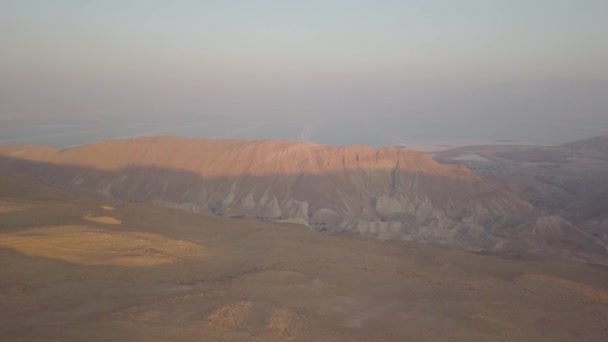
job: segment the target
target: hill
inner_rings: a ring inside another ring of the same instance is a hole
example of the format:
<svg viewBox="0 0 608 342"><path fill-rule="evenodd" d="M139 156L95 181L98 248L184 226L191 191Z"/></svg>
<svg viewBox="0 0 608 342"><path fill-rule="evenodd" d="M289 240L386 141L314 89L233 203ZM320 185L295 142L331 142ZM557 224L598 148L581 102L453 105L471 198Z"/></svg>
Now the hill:
<svg viewBox="0 0 608 342"><path fill-rule="evenodd" d="M333 147L314 144L283 141L246 141L189 139L173 137L152 137L104 142L60 150L46 147L26 146L8 146L0 148L0 168L30 175L68 188L125 200L154 203L200 213L211 213L222 216L299 223L316 230L335 234L352 232L384 240L397 239L457 245L472 250L528 252L562 256L593 262L608 262L608 253L600 241L566 224L557 238L566 243L554 246L546 241L557 237L543 233L547 230L530 228L545 214L537 210L521 193L521 186L517 182L473 172L464 165L439 164L429 154L398 148L374 148L362 146Z"/></svg>
<svg viewBox="0 0 608 342"><path fill-rule="evenodd" d="M608 161L608 134L600 136L585 140L575 142L563 145L564 147L572 149L582 154L590 154L601 159Z"/></svg>

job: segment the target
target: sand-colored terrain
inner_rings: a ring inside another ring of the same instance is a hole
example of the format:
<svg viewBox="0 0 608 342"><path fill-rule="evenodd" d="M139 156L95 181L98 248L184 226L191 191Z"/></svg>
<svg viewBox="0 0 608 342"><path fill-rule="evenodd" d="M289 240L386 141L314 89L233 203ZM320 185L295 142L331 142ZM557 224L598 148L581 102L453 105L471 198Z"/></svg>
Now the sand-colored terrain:
<svg viewBox="0 0 608 342"><path fill-rule="evenodd" d="M122 221L121 220L111 216L94 216L90 215L86 214L88 215L83 216L83 219L87 220L87 221L105 224L112 225L117 225L122 223Z"/></svg>
<svg viewBox="0 0 608 342"><path fill-rule="evenodd" d="M0 247L9 248L27 255L63 261L83 265L144 266L171 263L184 259L202 257L207 253L203 247L189 242L169 239L157 234L137 232L117 232L83 226L61 226L57 227L34 228L12 233L0 234Z"/></svg>
<svg viewBox="0 0 608 342"><path fill-rule="evenodd" d="M109 216L95 199L80 197L23 178L2 174L0 201L24 207L0 213L0 341L413 341L608 341L608 268L567 261L531 258L519 255L485 255L451 248L400 241L386 242L348 235L326 236L302 226L200 215L141 203L120 203L111 213L111 217L120 218L121 224L115 225L83 220L84 216Z"/></svg>
<svg viewBox="0 0 608 342"><path fill-rule="evenodd" d="M15 203L3 201L4 202L0 202L0 214L7 213L15 212L19 211L24 210L26 206L22 204Z"/></svg>

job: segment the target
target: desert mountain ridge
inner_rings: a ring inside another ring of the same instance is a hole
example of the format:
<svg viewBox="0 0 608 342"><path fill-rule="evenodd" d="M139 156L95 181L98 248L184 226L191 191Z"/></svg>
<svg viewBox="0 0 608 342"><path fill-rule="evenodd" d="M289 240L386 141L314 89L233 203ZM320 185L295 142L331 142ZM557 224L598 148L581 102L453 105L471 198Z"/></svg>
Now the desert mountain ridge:
<svg viewBox="0 0 608 342"><path fill-rule="evenodd" d="M491 173L475 172L462 163L440 163L429 154L396 147L375 148L363 146L332 147L310 143L265 140L259 141L191 139L175 137L146 137L109 141L63 149L33 146L0 146L0 167L10 171L24 173L67 188L93 192L118 199L159 204L195 212L303 224L315 230L331 233L351 232L385 240L398 239L457 245L472 250L527 252L556 255L594 262L605 262L608 251L603 237L594 236L567 220L556 219L556 213L539 208L526 194L527 184ZM554 222L548 229L547 222Z"/></svg>
<svg viewBox="0 0 608 342"><path fill-rule="evenodd" d="M106 141L63 149L59 149L43 146L10 146L0 147L0 151L5 155L33 161L93 168L101 170L116 170L128 167L157 167L192 172L204 177L221 177L247 174L255 176L274 175L288 175L304 173L319 173L358 169L379 170L397 170L472 179L479 178L463 165L442 165L433 160L428 154L397 147L374 148L362 145L335 147L306 142L274 140L259 140L255 141L239 140L198 139L169 136L158 136Z"/></svg>

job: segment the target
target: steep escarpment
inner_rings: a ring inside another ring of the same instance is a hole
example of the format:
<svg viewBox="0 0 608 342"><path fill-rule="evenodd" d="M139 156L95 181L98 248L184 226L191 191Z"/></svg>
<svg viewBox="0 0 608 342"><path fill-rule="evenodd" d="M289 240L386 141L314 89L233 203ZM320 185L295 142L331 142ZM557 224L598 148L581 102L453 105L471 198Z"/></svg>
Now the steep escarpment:
<svg viewBox="0 0 608 342"><path fill-rule="evenodd" d="M200 140L171 137L155 137L105 142L61 150L25 146L0 148L3 166L11 170L27 173L61 185L84 190L90 190L125 200L147 201L197 212L209 212L220 215L302 223L316 230L333 232L354 232L382 239L402 239L455 244L467 248L496 250L513 244L508 230L534 222L536 215L531 205L519 197L510 184L494 179L480 177L464 166L439 164L427 154L398 148L374 148L363 146L333 147L314 144L283 141Z"/></svg>

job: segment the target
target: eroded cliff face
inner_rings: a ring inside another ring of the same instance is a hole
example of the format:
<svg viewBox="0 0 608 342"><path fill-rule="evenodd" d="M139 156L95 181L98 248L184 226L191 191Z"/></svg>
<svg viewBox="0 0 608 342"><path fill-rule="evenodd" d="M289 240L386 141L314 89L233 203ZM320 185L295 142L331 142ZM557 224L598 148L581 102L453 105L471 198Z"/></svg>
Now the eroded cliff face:
<svg viewBox="0 0 608 342"><path fill-rule="evenodd" d="M332 147L313 144L281 141L242 141L198 140L170 137L158 137L106 142L62 150L34 147L0 147L4 167L16 171L25 172L62 185L96 192L126 200L147 201L197 212L208 212L223 216L256 218L300 223L321 231L358 233L382 239L404 239L453 244L472 249L504 249L511 244L509 230L533 221L536 213L508 184L483 178L461 165L445 165L437 163L427 154L396 148L374 148L362 146Z"/></svg>

